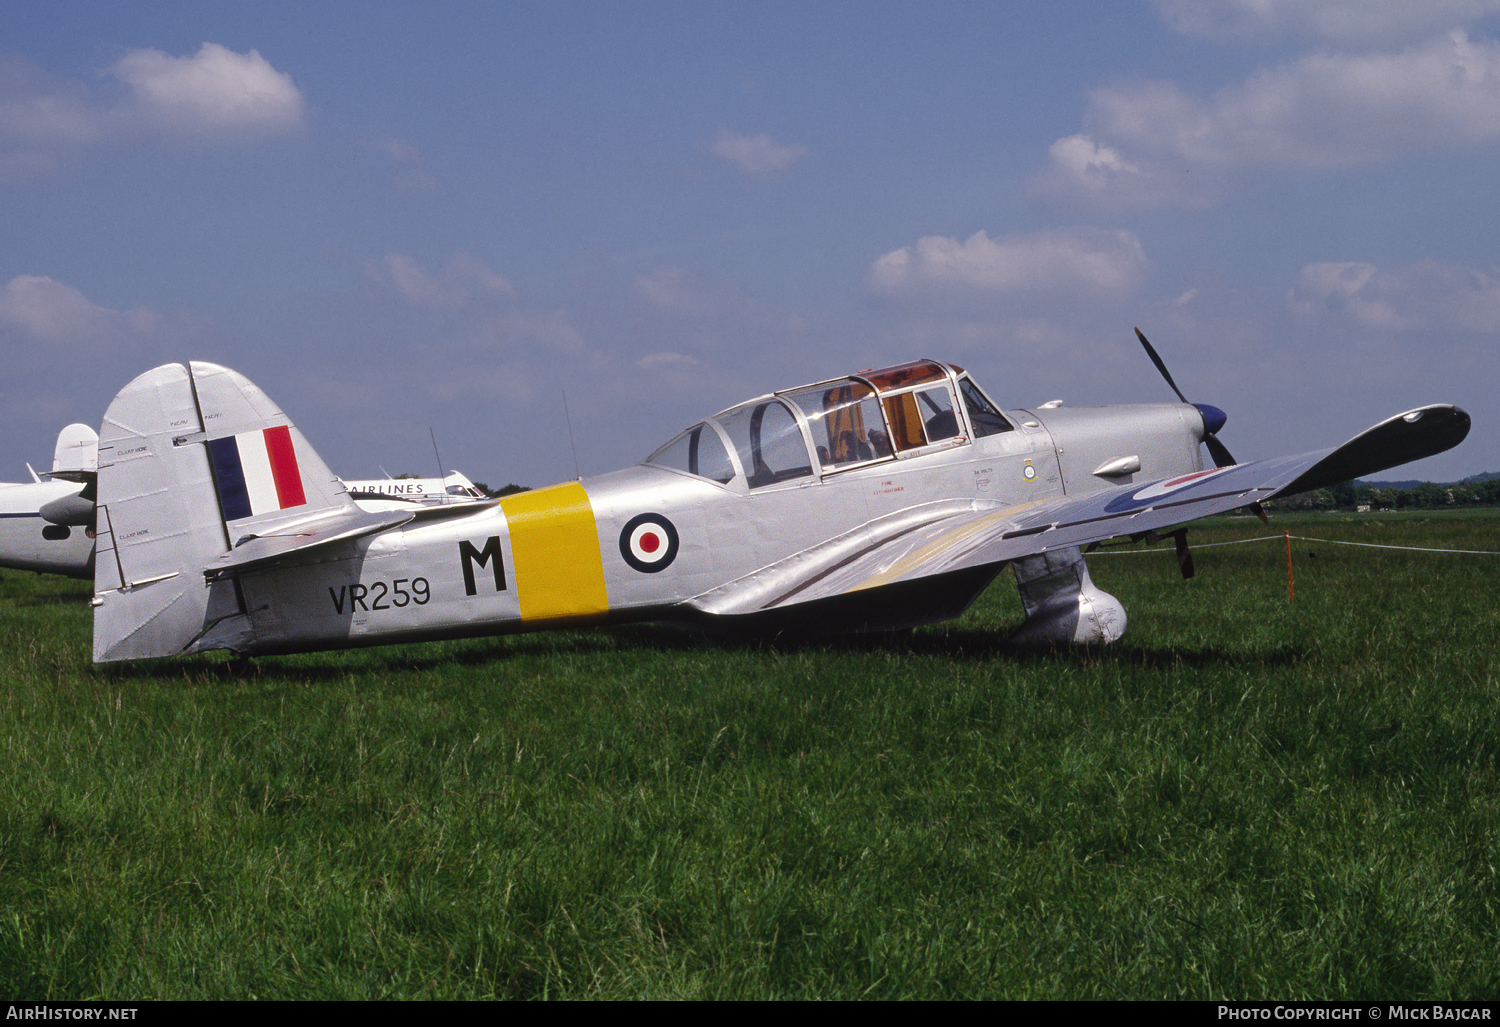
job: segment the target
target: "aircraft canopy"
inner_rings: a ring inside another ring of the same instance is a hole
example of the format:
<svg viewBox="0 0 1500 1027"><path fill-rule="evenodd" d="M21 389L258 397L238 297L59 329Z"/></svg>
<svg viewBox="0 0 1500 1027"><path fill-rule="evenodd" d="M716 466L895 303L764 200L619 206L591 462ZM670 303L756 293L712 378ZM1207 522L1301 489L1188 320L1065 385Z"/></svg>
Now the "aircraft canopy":
<svg viewBox="0 0 1500 1027"><path fill-rule="evenodd" d="M943 451L1013 427L961 367L923 360L784 391L728 409L678 435L645 460L650 464L671 468L727 485L742 475L751 490L881 462Z"/></svg>

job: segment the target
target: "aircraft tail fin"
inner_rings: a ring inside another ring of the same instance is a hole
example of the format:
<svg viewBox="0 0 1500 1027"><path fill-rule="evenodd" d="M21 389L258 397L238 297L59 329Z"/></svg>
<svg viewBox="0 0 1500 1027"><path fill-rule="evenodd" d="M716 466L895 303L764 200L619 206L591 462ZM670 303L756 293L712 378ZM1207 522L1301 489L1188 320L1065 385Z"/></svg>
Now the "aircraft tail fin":
<svg viewBox="0 0 1500 1027"><path fill-rule="evenodd" d="M238 373L209 363L159 366L130 382L109 405L99 433L94 646L96 662L178 655L218 619L244 613L233 578L209 581L205 575L244 541L295 536L299 525L315 522L324 529L335 520L362 516L334 476L282 411L255 385Z"/></svg>
<svg viewBox="0 0 1500 1027"><path fill-rule="evenodd" d="M98 434L89 426L78 422L64 427L59 434L55 446L52 472L76 473L97 471Z"/></svg>

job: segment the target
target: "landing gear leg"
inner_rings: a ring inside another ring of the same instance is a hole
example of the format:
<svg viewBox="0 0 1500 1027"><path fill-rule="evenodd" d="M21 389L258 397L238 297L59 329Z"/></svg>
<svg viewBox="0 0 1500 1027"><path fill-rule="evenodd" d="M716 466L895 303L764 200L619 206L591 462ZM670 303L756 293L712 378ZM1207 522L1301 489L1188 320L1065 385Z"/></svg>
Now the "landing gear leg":
<svg viewBox="0 0 1500 1027"><path fill-rule="evenodd" d="M1115 597L1097 588L1091 581L1085 561L1078 547L1068 547L1012 561L1027 619L1009 640L1013 645L1038 646L1071 644L1092 645L1111 643L1123 635L1127 620L1124 608Z"/></svg>

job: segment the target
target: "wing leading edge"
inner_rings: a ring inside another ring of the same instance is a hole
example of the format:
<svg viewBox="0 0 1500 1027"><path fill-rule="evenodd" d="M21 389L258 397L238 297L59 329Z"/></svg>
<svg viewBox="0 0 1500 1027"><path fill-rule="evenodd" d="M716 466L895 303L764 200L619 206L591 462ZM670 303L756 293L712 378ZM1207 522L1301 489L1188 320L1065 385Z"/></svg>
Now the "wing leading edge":
<svg viewBox="0 0 1500 1027"><path fill-rule="evenodd" d="M1445 451L1463 440L1471 426L1468 414L1455 406L1434 404L1391 417L1336 448L1258 461L1017 506L970 501L927 504L886 517L697 597L688 604L700 613L719 616L754 614L871 589L1003 563L1053 550L1155 531L1266 500L1330 485Z"/></svg>

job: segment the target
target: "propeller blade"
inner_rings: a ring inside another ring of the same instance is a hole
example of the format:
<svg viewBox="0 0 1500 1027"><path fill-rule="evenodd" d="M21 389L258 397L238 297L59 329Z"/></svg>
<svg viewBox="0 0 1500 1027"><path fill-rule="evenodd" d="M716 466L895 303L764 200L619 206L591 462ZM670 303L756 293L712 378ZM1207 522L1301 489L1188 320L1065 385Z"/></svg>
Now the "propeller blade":
<svg viewBox="0 0 1500 1027"><path fill-rule="evenodd" d="M1213 434L1209 434L1204 437L1204 442L1215 462L1216 467L1223 467L1230 466L1236 463L1226 446ZM1254 502L1247 507L1258 517L1263 524L1269 524L1268 517L1260 502Z"/></svg>
<svg viewBox="0 0 1500 1027"><path fill-rule="evenodd" d="M1142 344L1153 363L1169 385L1184 404L1189 402L1175 383L1162 360L1140 329L1136 326L1135 333Z"/></svg>
<svg viewBox="0 0 1500 1027"><path fill-rule="evenodd" d="M1233 465L1237 462L1224 444L1213 434L1205 434L1203 441L1215 463L1215 467L1225 467Z"/></svg>

